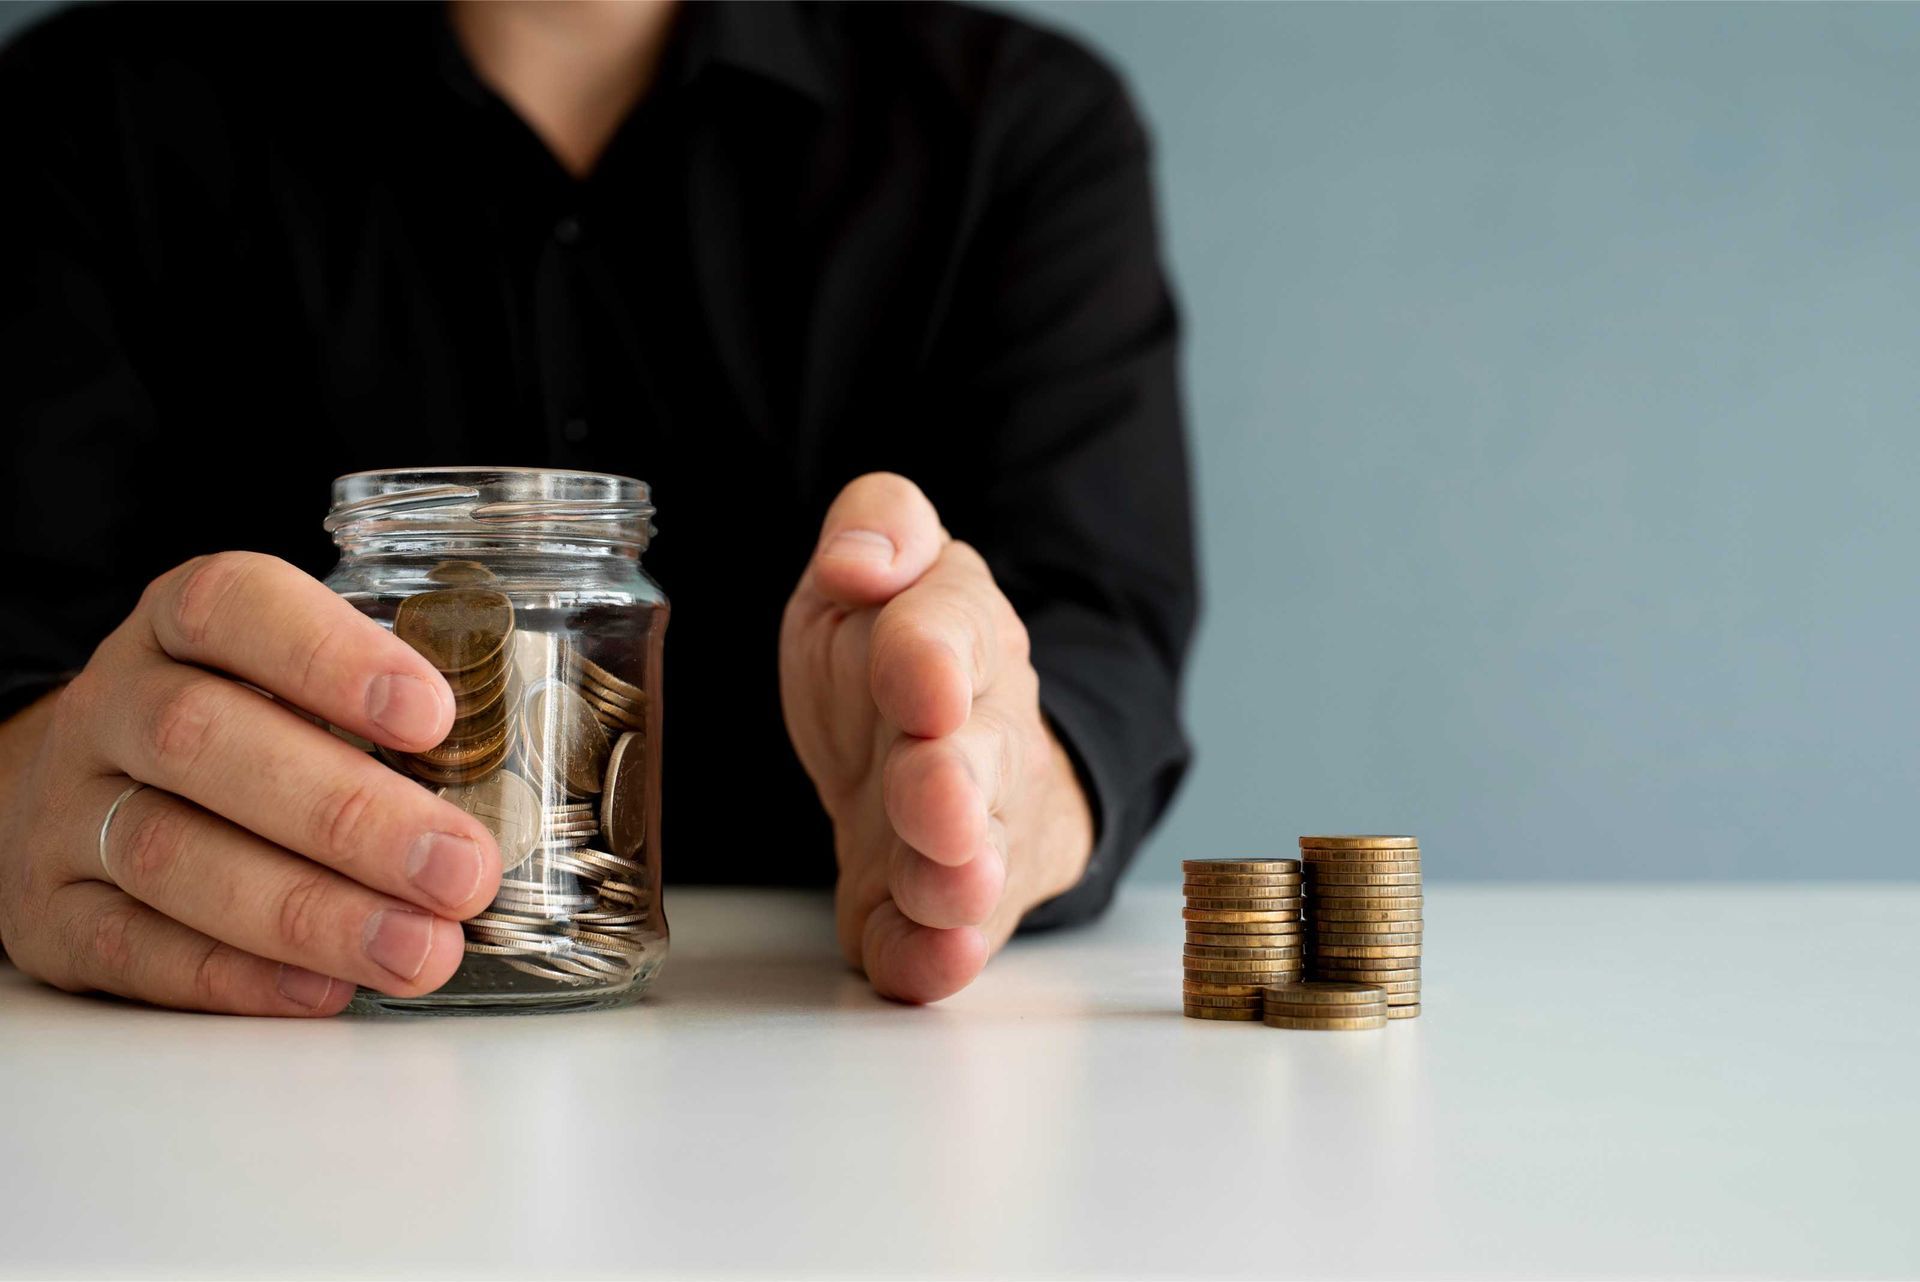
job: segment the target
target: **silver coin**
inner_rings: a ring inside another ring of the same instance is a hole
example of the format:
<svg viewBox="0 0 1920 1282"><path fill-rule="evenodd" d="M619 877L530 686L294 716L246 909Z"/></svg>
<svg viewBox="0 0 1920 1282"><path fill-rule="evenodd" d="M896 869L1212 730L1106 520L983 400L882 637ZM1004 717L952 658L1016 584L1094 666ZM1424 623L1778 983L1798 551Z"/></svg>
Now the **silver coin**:
<svg viewBox="0 0 1920 1282"><path fill-rule="evenodd" d="M476 782L453 785L440 789L438 794L483 823L495 837L500 852L503 872L517 868L532 855L538 829L539 799L533 788L519 776L503 769Z"/></svg>

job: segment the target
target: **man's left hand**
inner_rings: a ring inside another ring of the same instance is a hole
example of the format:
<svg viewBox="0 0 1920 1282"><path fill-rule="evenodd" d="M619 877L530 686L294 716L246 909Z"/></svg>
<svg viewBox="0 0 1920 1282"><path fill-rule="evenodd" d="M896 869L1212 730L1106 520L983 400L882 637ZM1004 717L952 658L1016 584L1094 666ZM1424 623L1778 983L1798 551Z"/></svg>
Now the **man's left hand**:
<svg viewBox="0 0 1920 1282"><path fill-rule="evenodd" d="M939 1000L969 984L1030 908L1078 883L1091 851L1094 821L1070 760L1041 713L1025 627L977 551L947 534L927 496L903 477L876 472L852 481L826 515L821 540L786 609L779 642L782 701L788 731L834 825L839 872L835 913L842 950L882 994L912 1003Z"/></svg>

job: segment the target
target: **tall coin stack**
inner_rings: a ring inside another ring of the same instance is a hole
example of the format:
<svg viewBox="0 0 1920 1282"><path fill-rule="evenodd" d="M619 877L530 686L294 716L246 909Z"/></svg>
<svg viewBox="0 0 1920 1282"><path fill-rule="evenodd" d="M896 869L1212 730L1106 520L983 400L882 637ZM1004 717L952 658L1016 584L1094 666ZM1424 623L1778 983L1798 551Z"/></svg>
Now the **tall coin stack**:
<svg viewBox="0 0 1920 1282"><path fill-rule="evenodd" d="M1423 933L1423 901L1420 852L1417 839L1409 836L1321 836L1300 838L1307 914L1306 967L1310 980L1346 981L1384 989L1390 1019L1414 1018L1420 1014L1420 975Z"/></svg>
<svg viewBox="0 0 1920 1282"><path fill-rule="evenodd" d="M1184 952L1183 1010L1187 1017L1220 1020L1259 1021L1262 1017L1263 988L1295 982L1302 976L1301 864L1294 859L1202 859L1183 861L1186 935Z"/></svg>
<svg viewBox="0 0 1920 1282"><path fill-rule="evenodd" d="M446 679L455 698L455 717L447 736L433 748L414 754L381 753L391 764L425 782L446 786L465 784L486 777L504 763L511 749L509 715L514 705L510 650L516 615L510 600L497 590L461 587L415 595L399 604L392 631L427 659Z"/></svg>

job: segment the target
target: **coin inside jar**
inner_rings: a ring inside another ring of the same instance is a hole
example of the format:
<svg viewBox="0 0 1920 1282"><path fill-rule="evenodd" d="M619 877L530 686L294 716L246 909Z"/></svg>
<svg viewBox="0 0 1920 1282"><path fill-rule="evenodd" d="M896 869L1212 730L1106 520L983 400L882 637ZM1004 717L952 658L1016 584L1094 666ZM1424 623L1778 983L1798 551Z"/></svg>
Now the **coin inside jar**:
<svg viewBox="0 0 1920 1282"><path fill-rule="evenodd" d="M610 745L607 734L591 708L576 691L555 679L538 682L527 694L521 713L523 746L535 773L557 775L572 796L597 796L603 787Z"/></svg>
<svg viewBox="0 0 1920 1282"><path fill-rule="evenodd" d="M500 852L502 871L509 871L524 863L532 853L539 831L540 804L533 789L522 777L505 770L500 770L479 781L442 788L439 795L476 818L494 835Z"/></svg>
<svg viewBox="0 0 1920 1282"><path fill-rule="evenodd" d="M633 859L645 843L646 834L645 741L641 734L629 732L620 736L610 752L601 809L602 825L613 855L625 859Z"/></svg>
<svg viewBox="0 0 1920 1282"><path fill-rule="evenodd" d="M443 673L463 673L498 657L514 630L514 612L510 600L502 593L488 589L461 587L416 594L401 602L394 616L393 631Z"/></svg>

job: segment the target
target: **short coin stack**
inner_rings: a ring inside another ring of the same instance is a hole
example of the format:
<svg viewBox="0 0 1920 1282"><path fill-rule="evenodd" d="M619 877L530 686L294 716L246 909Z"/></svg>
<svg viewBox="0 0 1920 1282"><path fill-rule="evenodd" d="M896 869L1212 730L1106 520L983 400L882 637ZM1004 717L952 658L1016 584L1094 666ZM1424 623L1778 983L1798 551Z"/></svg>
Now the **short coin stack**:
<svg viewBox="0 0 1920 1282"><path fill-rule="evenodd" d="M1267 988L1264 993L1264 1022L1270 1027L1301 1030L1342 1031L1385 1028L1390 1011L1387 993L1379 986L1346 982L1306 981Z"/></svg>
<svg viewBox="0 0 1920 1282"><path fill-rule="evenodd" d="M1294 859L1205 859L1183 861L1186 935L1184 954L1183 1011L1190 1018L1255 1021L1262 1017L1262 993L1268 986L1287 984L1302 977L1301 864Z"/></svg>
<svg viewBox="0 0 1920 1282"><path fill-rule="evenodd" d="M1420 1013L1420 974L1423 932L1423 902L1420 851L1417 839L1407 836L1326 836L1299 838L1305 871L1307 976L1312 980L1350 982L1384 989L1388 1019L1416 1018Z"/></svg>

